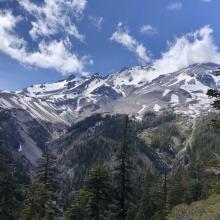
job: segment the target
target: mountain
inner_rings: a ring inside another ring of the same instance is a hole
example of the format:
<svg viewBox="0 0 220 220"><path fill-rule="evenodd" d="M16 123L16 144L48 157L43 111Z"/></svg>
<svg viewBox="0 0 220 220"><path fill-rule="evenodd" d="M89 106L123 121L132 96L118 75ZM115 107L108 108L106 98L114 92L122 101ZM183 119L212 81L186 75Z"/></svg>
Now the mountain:
<svg viewBox="0 0 220 220"><path fill-rule="evenodd" d="M41 151L46 142L54 140L58 138L65 133L67 129L71 124L95 113L128 114L132 115L141 120L146 111L162 112L166 109L172 108L175 113L185 115L191 118L195 118L202 113L210 110L210 104L211 100L207 97L206 93L208 89L220 89L220 76L215 75L215 71L218 65L210 63L207 64L195 64L174 73L152 75L153 70L151 66L125 68L104 77L97 73L91 76L83 77L79 77L72 75L66 79L53 83L45 83L31 86L20 91L13 92L5 91L0 91L0 114L3 121L9 120L12 124L1 123L0 128L6 133L8 145L13 146L16 155L21 155L28 159L32 164L41 155ZM17 135L13 137L15 143L11 144L10 130L16 131Z"/></svg>
<svg viewBox="0 0 220 220"><path fill-rule="evenodd" d="M184 203L188 204L208 197L213 192L219 192L219 146L220 141L218 131L209 125L214 122L218 116L212 109L211 104L212 100L207 95L207 89L220 89L219 65L210 64L196 64L173 73L150 75L154 71L151 66L126 68L104 77L99 74L83 77L70 76L66 79L53 83L48 83L32 86L16 92L0 91L0 133L1 157L8 159L2 161L1 167L2 179L10 172L24 197L20 197L19 204L21 204L27 194L23 189L28 185L32 188L30 182L37 173L37 162L39 158L44 159L46 167L49 163L47 157L42 157L42 151L47 148L57 159L54 164L57 169L57 185L60 185L59 199L62 203L65 210L69 207L73 199L78 202L77 195L85 186L85 180L90 174L90 170L97 162L110 173L112 185L115 191L115 177L118 167L118 159L123 143L127 143L131 159L128 165L131 169L132 174L129 178L135 193L131 203L138 206L130 213L137 213L138 219L142 220L143 212L147 215L163 216L163 207L167 207L170 214L170 219L176 219L179 213L192 213L193 206L175 206ZM127 131L125 136L125 114L129 114L130 118ZM209 203L204 206L207 213L211 212L212 207ZM210 197L210 203L216 202L214 198ZM163 206L165 200L167 205ZM202 201L197 204L205 203Z"/></svg>
<svg viewBox="0 0 220 220"><path fill-rule="evenodd" d="M140 67L124 68L121 70L104 77L99 74L95 74L87 77L77 77L73 75L66 79L53 83L35 85L13 93L5 91L0 91L0 107L5 108L20 108L26 110L35 118L46 121L50 121L68 124L72 123L76 119L81 118L96 112L126 113L133 114L140 117L147 109L158 111L161 109L171 106L175 107L176 111L194 116L195 114L199 114L200 111L209 107L210 100L206 95L207 90L211 88L215 89L220 87L220 77L213 74L213 70L218 66L214 64L196 64L176 72L164 75L162 73L157 77L149 77L150 66Z"/></svg>

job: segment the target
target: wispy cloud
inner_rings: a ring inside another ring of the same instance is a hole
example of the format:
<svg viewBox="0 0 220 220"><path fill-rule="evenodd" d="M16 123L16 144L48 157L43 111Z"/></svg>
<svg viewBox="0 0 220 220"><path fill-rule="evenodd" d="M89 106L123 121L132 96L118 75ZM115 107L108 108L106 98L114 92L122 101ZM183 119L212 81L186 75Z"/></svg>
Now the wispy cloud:
<svg viewBox="0 0 220 220"><path fill-rule="evenodd" d="M213 1L211 0L201 0L206 3L211 3Z"/></svg>
<svg viewBox="0 0 220 220"><path fill-rule="evenodd" d="M153 35L158 34L157 28L151 25L147 24L148 25L144 25L140 28L140 32L143 34L149 35Z"/></svg>
<svg viewBox="0 0 220 220"><path fill-rule="evenodd" d="M151 58L150 59L149 53L142 43L139 43L134 37L130 35L129 30L120 22L117 27L117 29L112 35L110 39L122 45L130 51L135 53L138 58L139 61L143 64L149 62L150 62Z"/></svg>
<svg viewBox="0 0 220 220"><path fill-rule="evenodd" d="M83 41L84 37L83 35L79 33L78 29L73 22L73 17L78 18L82 15L87 3L87 0L45 0L44 4L38 5L29 0L18 0L19 4L28 12L30 17L34 19L31 22L32 27L29 33L34 41L40 37L49 37L58 33L63 32L69 35L73 36L82 41Z"/></svg>
<svg viewBox="0 0 220 220"><path fill-rule="evenodd" d="M176 3L173 3L167 6L167 10L181 10L183 6L183 4L179 2L174 2Z"/></svg>
<svg viewBox="0 0 220 220"><path fill-rule="evenodd" d="M103 28L102 27L104 21L103 17L95 16L90 16L88 17L91 25L95 26L98 31L99 31Z"/></svg>
<svg viewBox="0 0 220 220"><path fill-rule="evenodd" d="M16 17L9 11L0 11L0 51L6 54L12 58L24 64L43 68L54 69L64 74L75 72L83 72L85 65L93 62L86 56L80 57L75 53L70 52L68 43L64 40L53 40L49 42L41 41L38 46L38 49L34 51L28 51L28 43L24 39L17 36L14 31L18 22L21 20L21 17Z"/></svg>

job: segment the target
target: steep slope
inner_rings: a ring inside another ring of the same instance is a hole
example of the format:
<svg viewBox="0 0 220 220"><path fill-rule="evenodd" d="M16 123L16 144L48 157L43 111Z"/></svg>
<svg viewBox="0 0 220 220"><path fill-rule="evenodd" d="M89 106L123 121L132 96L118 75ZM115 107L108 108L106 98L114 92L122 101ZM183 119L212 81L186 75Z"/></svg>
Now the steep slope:
<svg viewBox="0 0 220 220"><path fill-rule="evenodd" d="M37 98L31 97L28 96L15 93L14 92L0 91L0 107L4 109L20 109L24 110L32 116L32 117L41 121L51 122L63 124L69 124L63 118L59 116L59 112L55 105L53 105L45 99L41 98Z"/></svg>
<svg viewBox="0 0 220 220"><path fill-rule="evenodd" d="M37 120L30 114L26 111L22 109L0 109L0 133L1 133L6 146L10 149L15 158L21 158L29 166L35 166L36 162L41 156L42 150L47 142L55 139L65 132L66 128L63 124L49 122L47 121L41 121Z"/></svg>

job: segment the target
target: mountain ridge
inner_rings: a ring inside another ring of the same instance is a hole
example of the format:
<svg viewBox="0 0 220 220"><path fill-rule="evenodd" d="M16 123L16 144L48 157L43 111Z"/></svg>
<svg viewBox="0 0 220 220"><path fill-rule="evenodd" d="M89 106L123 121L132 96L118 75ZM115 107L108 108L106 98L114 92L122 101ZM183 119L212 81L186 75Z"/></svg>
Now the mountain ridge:
<svg viewBox="0 0 220 220"><path fill-rule="evenodd" d="M104 77L97 73L93 75L85 77L78 77L71 75L66 79L51 83L44 83L31 86L19 91L14 92L0 91L0 107L5 108L22 108L30 112L34 118L47 121L53 121L69 125L76 119L91 115L93 113L109 112L114 113L125 113L133 115L140 118L146 110L158 111L165 108L174 107L176 112L192 115L199 115L201 107L206 109L211 100L206 97L207 89L215 89L220 87L220 77L213 74L213 71L219 66L216 64L209 63L207 64L195 64L176 72L164 75L163 73L153 79L148 79L150 66L138 66L129 68L125 68Z"/></svg>

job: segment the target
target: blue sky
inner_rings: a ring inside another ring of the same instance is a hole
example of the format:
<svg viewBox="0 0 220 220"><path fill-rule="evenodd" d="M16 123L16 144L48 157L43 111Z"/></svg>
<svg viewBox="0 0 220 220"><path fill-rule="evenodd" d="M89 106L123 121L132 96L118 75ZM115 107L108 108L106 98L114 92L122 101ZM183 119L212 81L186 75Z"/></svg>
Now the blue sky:
<svg viewBox="0 0 220 220"><path fill-rule="evenodd" d="M213 62L220 63L219 47L220 43L220 29L219 22L220 0L182 0L178 1L172 0L0 0L0 89L17 90L36 83L51 82L64 78L69 74L90 74L98 72L102 74L107 74L126 66L142 65L153 63L160 71L166 68L166 72L177 70L189 64L197 62Z"/></svg>

